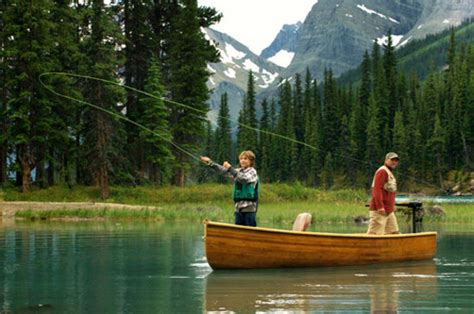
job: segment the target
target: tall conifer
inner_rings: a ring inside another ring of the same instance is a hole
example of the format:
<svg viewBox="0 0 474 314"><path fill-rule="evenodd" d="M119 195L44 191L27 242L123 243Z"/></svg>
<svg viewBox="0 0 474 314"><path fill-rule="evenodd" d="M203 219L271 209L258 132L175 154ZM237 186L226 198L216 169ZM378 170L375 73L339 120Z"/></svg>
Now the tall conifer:
<svg viewBox="0 0 474 314"><path fill-rule="evenodd" d="M123 125L108 113L96 109L86 108L84 112L84 152L85 163L91 176L90 181L101 188L101 197L105 199L110 196L110 181L114 178L118 180L124 179L116 176L121 173L125 162L124 158L125 154L119 151L127 145L120 141L124 138ZM87 67L89 75L104 79L118 82L118 68L121 64L115 49L122 44L119 29L114 17L114 6L106 7L102 1L93 1L86 23L90 23L91 31L84 44L85 53L89 60ZM123 90L113 85L103 84L88 80L84 85L84 94L88 102L101 107L106 110L119 114L119 105L123 100Z"/></svg>
<svg viewBox="0 0 474 314"><path fill-rule="evenodd" d="M208 26L210 17L199 15L203 12L199 10L196 0L184 0L174 4L172 9L176 12L171 19L168 57L169 73L166 78L172 99L177 102L193 107L197 111L177 106L172 107L171 118L171 125L174 139L177 144L192 152L197 153L200 145L205 136L205 121L206 114L209 109L207 104L208 94L206 83L210 74L207 70L207 62L218 62L218 51L205 38L200 26ZM191 161L189 156L178 150L174 150L176 162L173 181L175 185L184 186L186 176L191 166Z"/></svg>
<svg viewBox="0 0 474 314"><path fill-rule="evenodd" d="M162 99L166 92L163 85L159 63L155 58L152 58L145 83L144 91L156 97L140 96L139 103L140 107L144 110L143 115L139 117L138 122L150 129L154 133L141 129L139 134L143 143L143 157L148 169L143 169L144 173L140 177L144 178L146 172L151 181L159 185L168 184L171 176L173 156L170 143L172 139L168 121L169 115L169 109Z"/></svg>
<svg viewBox="0 0 474 314"><path fill-rule="evenodd" d="M215 133L215 160L219 162L226 160L231 160L232 154L232 144L231 131L230 116L228 102L228 96L225 92L221 97L220 107L218 117L217 123L217 127Z"/></svg>
<svg viewBox="0 0 474 314"><path fill-rule="evenodd" d="M54 25L48 18L53 5L51 0L41 0L30 2L15 0L5 7L2 15L3 31L2 37L7 38L3 43L4 49L2 56L8 70L5 74L4 81L8 94L2 96L4 101L8 96L7 111L9 123L8 136L15 148L15 152L18 162L17 167L22 170L20 178L23 193L30 190L33 169L37 167L43 170L48 149L48 134L52 129L51 112L53 104L46 95L46 91L41 87L37 80L39 74L51 70L53 65L52 52L54 43L52 36ZM40 170L38 174L41 180L44 179L44 172Z"/></svg>

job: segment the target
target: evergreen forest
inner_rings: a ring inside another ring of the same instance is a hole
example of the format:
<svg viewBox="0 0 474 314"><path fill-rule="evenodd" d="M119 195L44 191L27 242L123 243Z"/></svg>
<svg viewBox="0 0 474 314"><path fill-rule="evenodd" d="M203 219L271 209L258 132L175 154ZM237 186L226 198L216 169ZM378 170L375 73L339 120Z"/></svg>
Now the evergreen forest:
<svg viewBox="0 0 474 314"><path fill-rule="evenodd" d="M385 153L396 151L401 160L397 173L402 190L415 190L423 185L446 191L447 177L453 173L465 174L473 171L474 145L474 48L469 38L458 36L457 29L450 29L445 51L424 56L421 60L423 71L418 74L416 66L407 66L406 55L399 55L390 40L382 47L376 44L366 53L354 80L337 81L330 69L324 69L324 80L317 82L309 71L295 74L292 80L281 78L275 97L260 99L256 96L253 73L249 71L246 95L238 118L230 118L227 95L222 95L217 122L213 123L207 119L209 90L206 84L211 74L206 64L219 61L218 49L204 37L201 29L219 21L222 15L213 8L198 6L197 0L125 0L108 4L98 0L9 0L0 2L0 81L0 185L16 185L24 192L56 185L88 185L100 187L102 198L109 197L111 185L172 185L181 186L204 182L226 182L198 160L198 156L205 155L220 163L226 159L236 165L239 151L251 149L257 156L256 166L262 182L295 182L327 189L345 187L369 188L374 171L382 164ZM406 48L417 52L426 47L421 40ZM47 73L42 79L55 93L45 88L38 78Z"/></svg>

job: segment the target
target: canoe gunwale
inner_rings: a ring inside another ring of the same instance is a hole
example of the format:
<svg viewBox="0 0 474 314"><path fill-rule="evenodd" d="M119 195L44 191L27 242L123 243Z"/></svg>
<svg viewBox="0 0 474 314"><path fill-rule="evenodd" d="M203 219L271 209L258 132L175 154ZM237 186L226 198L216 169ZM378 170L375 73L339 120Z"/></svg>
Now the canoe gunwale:
<svg viewBox="0 0 474 314"><path fill-rule="evenodd" d="M409 233L405 234L371 235L373 234L349 234L335 233L321 232L301 231L297 231L278 229L255 227L244 226L232 224L211 221L206 219L202 222L206 226L205 231L205 235L206 237L207 225L212 226L228 228L243 229L256 232L265 232L285 234L298 235L308 236L329 237L356 238L384 239L391 238L397 238L433 236L437 236L437 232L430 231L430 232Z"/></svg>

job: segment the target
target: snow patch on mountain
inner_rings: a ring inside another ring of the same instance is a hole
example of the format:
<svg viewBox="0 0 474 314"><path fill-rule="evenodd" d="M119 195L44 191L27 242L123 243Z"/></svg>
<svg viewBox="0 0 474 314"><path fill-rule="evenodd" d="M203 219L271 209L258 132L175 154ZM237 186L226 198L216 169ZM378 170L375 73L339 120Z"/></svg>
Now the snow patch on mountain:
<svg viewBox="0 0 474 314"><path fill-rule="evenodd" d="M392 35L392 44L394 47L397 46L400 41L403 37L405 35ZM382 36L384 37L377 38L377 42L380 46L385 45L388 43L388 36Z"/></svg>
<svg viewBox="0 0 474 314"><path fill-rule="evenodd" d="M409 42L410 39L412 39L412 36L409 36L409 37L398 45L397 48L399 48L405 45Z"/></svg>
<svg viewBox="0 0 474 314"><path fill-rule="evenodd" d="M244 69L250 71L250 69L253 73L257 73L260 72L260 67L258 66L249 59L245 59L245 62L244 60L243 65Z"/></svg>
<svg viewBox="0 0 474 314"><path fill-rule="evenodd" d="M393 18L385 16L385 15L374 10L372 10L368 8L364 5L362 4L358 4L357 7L362 10L369 14L375 14L382 18L390 20L390 21L395 23L399 24L401 23L397 20Z"/></svg>
<svg viewBox="0 0 474 314"><path fill-rule="evenodd" d="M209 63L207 66L208 71L211 73L216 73L216 71Z"/></svg>
<svg viewBox="0 0 474 314"><path fill-rule="evenodd" d="M222 49L219 48L221 57L221 62L224 63L234 63L234 60L239 60L245 57L246 55L245 53L236 49L235 47L228 43L225 43L225 47L226 48Z"/></svg>
<svg viewBox="0 0 474 314"><path fill-rule="evenodd" d="M290 52L286 50L283 49L270 58L268 60L280 66L285 68L289 66L295 54L294 52Z"/></svg>
<svg viewBox="0 0 474 314"><path fill-rule="evenodd" d="M227 68L223 73L230 78L236 78L236 72L235 70L231 68Z"/></svg>
<svg viewBox="0 0 474 314"><path fill-rule="evenodd" d="M259 87L261 87L263 89L267 88L279 75L277 72L273 73L270 72L264 69L263 69L261 77L264 82L264 84L260 84Z"/></svg>

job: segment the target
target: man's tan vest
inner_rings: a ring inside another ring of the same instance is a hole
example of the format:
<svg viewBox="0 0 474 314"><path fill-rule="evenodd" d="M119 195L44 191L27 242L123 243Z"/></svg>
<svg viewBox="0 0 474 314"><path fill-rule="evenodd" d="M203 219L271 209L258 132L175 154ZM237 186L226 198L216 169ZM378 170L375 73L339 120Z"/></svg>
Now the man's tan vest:
<svg viewBox="0 0 474 314"><path fill-rule="evenodd" d="M390 169L384 165L377 170L377 172L383 169L384 170L386 171L388 175L388 179L386 183L384 185L384 189L389 192L396 192L397 190L397 186L396 179ZM375 175L372 184L372 188L374 187L375 179Z"/></svg>

